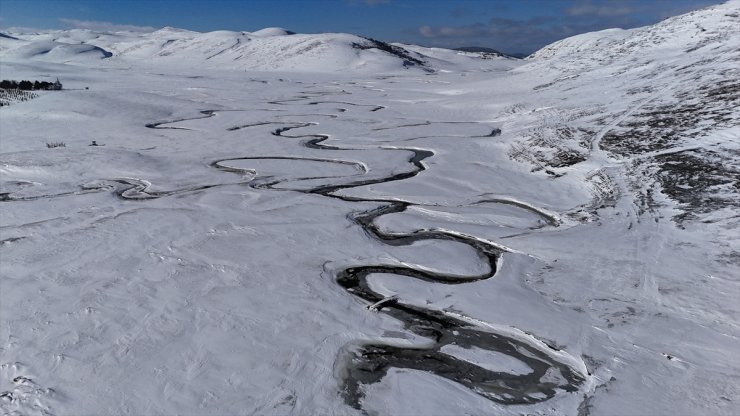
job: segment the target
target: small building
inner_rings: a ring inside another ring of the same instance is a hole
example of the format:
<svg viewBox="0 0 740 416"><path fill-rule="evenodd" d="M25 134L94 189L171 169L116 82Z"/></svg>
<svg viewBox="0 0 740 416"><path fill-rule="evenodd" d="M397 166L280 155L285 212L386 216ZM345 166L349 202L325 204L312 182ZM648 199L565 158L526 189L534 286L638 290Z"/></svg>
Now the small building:
<svg viewBox="0 0 740 416"><path fill-rule="evenodd" d="M48 90L62 90L62 85L58 78L57 78L55 82L48 87Z"/></svg>

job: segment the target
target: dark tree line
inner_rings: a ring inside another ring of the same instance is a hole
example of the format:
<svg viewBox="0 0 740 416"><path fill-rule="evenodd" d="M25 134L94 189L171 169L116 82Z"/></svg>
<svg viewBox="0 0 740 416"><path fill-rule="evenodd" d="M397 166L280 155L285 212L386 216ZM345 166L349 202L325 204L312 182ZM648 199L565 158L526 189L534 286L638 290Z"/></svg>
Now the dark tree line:
<svg viewBox="0 0 740 416"><path fill-rule="evenodd" d="M55 83L37 80L32 82L27 80L23 80L19 82L12 80L2 80L0 83L0 88L8 90L15 89L27 91L34 90L49 90L54 89Z"/></svg>

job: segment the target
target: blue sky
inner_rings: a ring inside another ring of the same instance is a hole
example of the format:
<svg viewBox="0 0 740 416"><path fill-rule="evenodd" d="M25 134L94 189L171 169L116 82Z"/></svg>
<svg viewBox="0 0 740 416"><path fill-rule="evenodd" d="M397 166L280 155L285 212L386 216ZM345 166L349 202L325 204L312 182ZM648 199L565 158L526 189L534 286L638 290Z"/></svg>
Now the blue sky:
<svg viewBox="0 0 740 416"><path fill-rule="evenodd" d="M0 0L0 28L9 29L19 28L56 29L77 27L104 30L128 29L145 30L170 26L199 31L225 30L254 31L264 27L279 26L299 33L348 32L392 42L401 42L443 47L484 46L511 53L529 53L551 42L574 34L614 27L630 28L657 22L667 17L716 3L720 0L410 0Z"/></svg>

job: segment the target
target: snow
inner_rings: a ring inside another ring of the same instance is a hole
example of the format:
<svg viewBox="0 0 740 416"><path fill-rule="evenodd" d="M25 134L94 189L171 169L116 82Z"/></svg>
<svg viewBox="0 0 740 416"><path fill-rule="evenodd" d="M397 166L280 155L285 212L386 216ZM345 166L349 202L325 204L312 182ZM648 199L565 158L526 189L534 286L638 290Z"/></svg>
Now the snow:
<svg viewBox="0 0 740 416"><path fill-rule="evenodd" d="M283 36L295 34L295 33L286 29L278 27L271 27L269 28L264 28L254 32L251 32L251 35L256 36L264 37L275 36Z"/></svg>
<svg viewBox="0 0 740 416"><path fill-rule="evenodd" d="M169 27L150 33L73 30L29 34L11 33L0 38L0 70L4 79L60 80L65 87L0 109L0 407L7 414L515 414L733 415L740 413L740 294L737 181L740 134L737 90L740 1L730 1L639 29L601 31L559 41L522 60L395 44L426 62L427 71L381 49L356 49L351 44L370 41L348 34L289 35L285 30L194 32ZM489 391L484 383L470 387L443 364L402 360L421 351L475 369L470 378L497 372L532 389ZM357 396L347 394L352 367L380 363L358 355L364 346L386 346L400 355L380 358L392 364L376 382L358 380ZM341 271L369 266L366 292L392 298L370 311L373 302L337 283ZM402 307L433 314L449 324L438 341L406 320ZM362 225L363 214L394 203L407 205ZM483 249L496 254L495 274ZM65 147L46 149L48 142L65 142Z"/></svg>
<svg viewBox="0 0 740 416"><path fill-rule="evenodd" d="M426 69L417 64L409 65L406 59L378 49L371 40L358 36L344 33L298 34L282 28L270 27L253 32L217 31L203 33L168 27L153 32L113 32L99 33L88 30L76 29L43 33L25 33L0 38L0 50L13 60L30 59L75 64L74 54L87 54L109 59L101 65L109 67L126 67L132 59L137 67L149 66L192 67L239 70L307 72L340 72L349 68L358 73L423 72L431 67L444 70L469 68L473 66L485 69L510 67L508 60L480 60L480 55L403 45L392 46L427 64ZM96 64L85 61L86 66Z"/></svg>

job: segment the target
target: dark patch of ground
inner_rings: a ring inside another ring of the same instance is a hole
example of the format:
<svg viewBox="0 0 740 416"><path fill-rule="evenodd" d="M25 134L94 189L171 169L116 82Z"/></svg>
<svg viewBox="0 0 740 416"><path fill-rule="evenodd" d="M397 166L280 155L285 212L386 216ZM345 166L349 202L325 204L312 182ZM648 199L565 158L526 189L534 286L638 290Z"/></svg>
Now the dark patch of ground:
<svg viewBox="0 0 740 416"><path fill-rule="evenodd" d="M672 219L679 224L686 220L695 220L700 215L731 206L740 207L737 197L740 193L740 151L720 142L711 143L705 138L713 132L740 124L740 82L733 78L717 82L706 82L700 87L675 93L670 99L644 108L604 136L601 143L602 148L623 157L634 159L629 172L642 177L638 197L641 212L654 210L655 204L653 192L647 182L653 181L657 189L676 202L683 212Z"/></svg>
<svg viewBox="0 0 740 416"><path fill-rule="evenodd" d="M706 213L732 205L740 207L740 202L736 198L740 193L740 167L727 162L727 156L709 150L697 149L655 157L660 166L658 179L665 194L680 204L686 211L673 218L679 222L688 219L695 219L697 214ZM740 151L730 151L730 156L737 161L740 157ZM726 191L720 193L720 189Z"/></svg>
<svg viewBox="0 0 740 416"><path fill-rule="evenodd" d="M18 89L4 89L0 88L0 107L7 106L11 105L11 103L22 102L30 100L38 97L38 94L30 91L26 91Z"/></svg>
<svg viewBox="0 0 740 416"><path fill-rule="evenodd" d="M509 152L509 156L516 160L534 165L533 171L552 171L552 168L568 168L587 159L590 146L590 142L593 132L582 128L574 128L566 125L567 119L562 122L551 126L534 129L530 132L530 136L525 143L520 143L513 145ZM560 176L563 174L553 172L552 176Z"/></svg>
<svg viewBox="0 0 740 416"><path fill-rule="evenodd" d="M404 60L404 66L412 66L416 65L426 70L431 71L426 62L416 57L412 56L412 53L403 48L370 38L364 37L367 42L365 43L353 43L351 47L362 50L373 49L377 49L383 51Z"/></svg>
<svg viewBox="0 0 740 416"><path fill-rule="evenodd" d="M740 81L728 80L714 84L708 84L694 91L686 91L676 94L674 102L667 104L648 106L604 136L601 142L601 148L623 156L630 156L668 149L694 136L701 136L712 130L729 127L739 123L737 110L740 106Z"/></svg>

